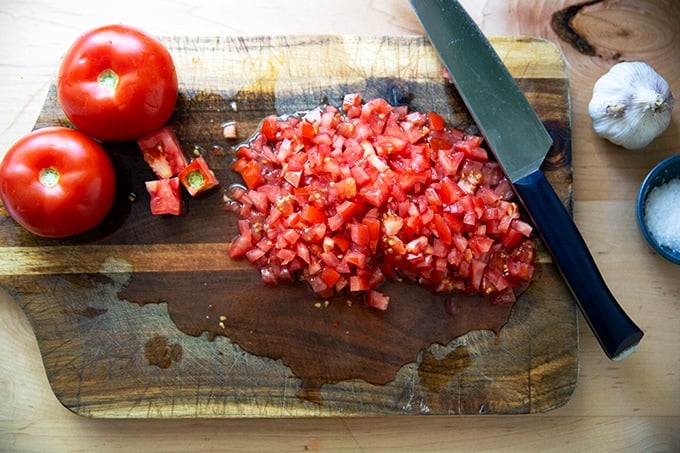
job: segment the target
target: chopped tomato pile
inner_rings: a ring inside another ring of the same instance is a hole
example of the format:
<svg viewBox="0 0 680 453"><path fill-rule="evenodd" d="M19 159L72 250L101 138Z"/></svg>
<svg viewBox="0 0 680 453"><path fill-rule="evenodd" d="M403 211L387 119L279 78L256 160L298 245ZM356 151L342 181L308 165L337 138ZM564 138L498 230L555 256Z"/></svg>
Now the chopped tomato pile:
<svg viewBox="0 0 680 453"><path fill-rule="evenodd" d="M301 278L322 298L345 291L366 293L367 304L385 310L389 298L376 289L386 280L410 280L437 292L486 293L495 304L515 301L514 289L528 284L534 272L535 243L531 237L532 227L520 219L519 207L511 201L512 187L497 163L489 159L481 138L447 127L442 117L435 113L409 112L406 106L392 106L381 98L363 102L360 94L345 95L341 110L331 106L314 109L303 116L265 117L255 138L238 148L232 168L241 175L246 186L232 187L230 208L237 212L239 233L230 246L231 257L245 257L260 270L263 281L272 285Z"/></svg>

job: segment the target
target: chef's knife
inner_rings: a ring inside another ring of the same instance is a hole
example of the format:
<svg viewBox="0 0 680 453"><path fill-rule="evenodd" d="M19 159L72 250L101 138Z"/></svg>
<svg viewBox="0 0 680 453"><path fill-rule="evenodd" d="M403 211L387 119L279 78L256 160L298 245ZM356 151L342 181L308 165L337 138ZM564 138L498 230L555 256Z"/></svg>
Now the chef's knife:
<svg viewBox="0 0 680 453"><path fill-rule="evenodd" d="M457 0L409 0L450 75L458 91L496 158L511 181L518 196L534 223L598 341L609 358L617 360L636 349L643 335L641 331L622 309L606 285L582 237L569 214L540 169L542 163L552 145L552 139L505 66L481 31Z"/></svg>

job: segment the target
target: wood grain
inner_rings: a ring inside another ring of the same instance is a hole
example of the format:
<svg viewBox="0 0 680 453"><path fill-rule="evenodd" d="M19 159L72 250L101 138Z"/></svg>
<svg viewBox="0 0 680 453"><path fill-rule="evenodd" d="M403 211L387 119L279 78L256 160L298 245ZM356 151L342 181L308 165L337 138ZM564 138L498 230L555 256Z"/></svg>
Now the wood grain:
<svg viewBox="0 0 680 453"><path fill-rule="evenodd" d="M236 234L235 221L220 209L221 191L188 201L188 214L178 218L151 217L142 182L153 177L134 144L107 145L118 173L118 195L112 212L98 228L77 237L54 241L33 237L14 225L5 214L1 224L3 284L24 309L36 333L51 386L62 403L75 412L98 417L260 417L403 414L528 413L546 411L565 404L575 387L578 366L575 307L551 261L542 253L540 275L514 307L490 305L485 299L456 298L456 316L446 316L443 300L413 286L387 285L393 301L387 314L378 316L356 300L350 307L342 297L323 306L300 285L265 288L247 264L227 258L228 240ZM225 187L238 181L229 168L231 146L247 138L266 114L304 111L324 101L338 105L344 94L359 91L367 98L381 96L396 104L406 102L413 110L436 110L461 129L474 127L454 89L441 75L441 66L425 38L377 37L274 37L166 38L181 79L180 100L171 122L185 148L201 150ZM536 39L495 39L494 44L556 140L543 169L568 207L571 201L570 136L567 82L560 54L553 45ZM60 110L53 85L35 127L68 123ZM236 120L241 136L230 142L221 137L221 123Z"/></svg>

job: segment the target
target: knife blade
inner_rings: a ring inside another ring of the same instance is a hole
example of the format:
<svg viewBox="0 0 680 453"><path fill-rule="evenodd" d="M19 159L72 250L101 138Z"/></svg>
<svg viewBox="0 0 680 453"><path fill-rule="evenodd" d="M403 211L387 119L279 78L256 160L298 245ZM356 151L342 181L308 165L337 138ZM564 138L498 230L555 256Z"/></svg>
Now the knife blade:
<svg viewBox="0 0 680 453"><path fill-rule="evenodd" d="M643 333L624 311L607 286L584 240L566 209L540 169L541 165L552 145L552 139L519 87L487 39L457 0L410 0L412 7L449 74L456 88L494 155L513 184L515 192L531 218L585 318L603 350L610 359L619 360L637 349Z"/></svg>

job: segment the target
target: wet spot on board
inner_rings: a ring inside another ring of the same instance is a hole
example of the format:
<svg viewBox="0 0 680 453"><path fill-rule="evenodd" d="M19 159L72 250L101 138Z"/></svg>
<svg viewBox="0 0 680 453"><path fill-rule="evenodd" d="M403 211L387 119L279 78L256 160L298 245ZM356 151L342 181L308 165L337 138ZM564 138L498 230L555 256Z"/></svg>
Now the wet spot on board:
<svg viewBox="0 0 680 453"><path fill-rule="evenodd" d="M160 335L155 335L145 343L144 353L145 357L150 365L155 365L162 369L166 369L170 367L172 363L181 361L183 353L181 345L177 344L169 344L167 337Z"/></svg>
<svg viewBox="0 0 680 453"><path fill-rule="evenodd" d="M251 354L282 361L302 381L297 397L315 403L322 403L322 386L354 379L361 379L373 385L384 385L392 381L403 366L416 360L418 353L434 343L443 345L473 330L499 331L509 318L513 304L494 305L484 296L453 296L454 302L444 303L451 295L437 295L415 285L387 281L381 288L392 300L389 310L383 312L369 307L358 297L343 295L319 302L304 284L284 285L277 287L275 292L261 283L259 273L246 269L227 273L220 271L201 271L171 274L174 284L172 292L160 294L158 290L167 287L168 274L140 273L134 275L118 297L142 305L163 301L167 303L170 317L180 331L197 338L205 333L211 341L221 335ZM443 373L447 382L455 371L461 372L468 362L459 349L443 361L431 360L419 371L432 381L431 388L440 385L434 373ZM149 363L170 366L170 348L165 337L149 340L146 347ZM209 286L196 286L195 281L211 281ZM455 315L447 311L449 305L455 305Z"/></svg>
<svg viewBox="0 0 680 453"><path fill-rule="evenodd" d="M421 384L430 389L436 394L441 393L442 389L447 385L454 376L462 372L474 363L466 346L459 346L442 359L437 359L433 353L428 350L424 352L423 358L418 370Z"/></svg>

